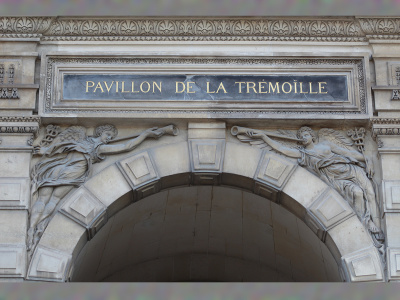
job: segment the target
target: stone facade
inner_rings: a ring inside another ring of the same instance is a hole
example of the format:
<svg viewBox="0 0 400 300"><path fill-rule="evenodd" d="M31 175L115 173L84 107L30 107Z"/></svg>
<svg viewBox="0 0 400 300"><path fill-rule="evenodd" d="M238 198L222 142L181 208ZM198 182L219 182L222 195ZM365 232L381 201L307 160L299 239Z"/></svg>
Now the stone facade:
<svg viewBox="0 0 400 300"><path fill-rule="evenodd" d="M385 282L400 280L400 167L400 18L386 17L131 17L0 17L0 281L366 281ZM148 80L124 90L127 77ZM168 87L178 77L175 88L157 99L157 92ZM209 81L206 86L195 85L195 80ZM222 83L230 80L236 84L229 87ZM193 94L197 91L203 93L197 99ZM150 78L159 78L151 86ZM210 87L211 80L220 83Z"/></svg>

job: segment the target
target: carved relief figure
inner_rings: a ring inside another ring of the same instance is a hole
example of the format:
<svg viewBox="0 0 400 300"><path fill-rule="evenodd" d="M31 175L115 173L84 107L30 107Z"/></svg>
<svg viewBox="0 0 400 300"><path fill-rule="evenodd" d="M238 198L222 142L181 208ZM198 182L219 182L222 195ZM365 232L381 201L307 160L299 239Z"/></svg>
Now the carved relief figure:
<svg viewBox="0 0 400 300"><path fill-rule="evenodd" d="M301 127L297 132L297 136L285 135L273 134L268 134L262 131L234 126L232 129L232 134L237 136L241 141L258 144L262 143L269 146L273 149L289 157L297 158L299 164L315 174L336 190L348 201L371 234L373 238L375 245L380 248L383 244L384 236L380 228L379 210L377 205L373 186L369 178L372 178L373 172L371 165L363 153L351 148L352 142L348 142L346 138L338 132L334 130L326 128L319 130L319 143L317 134L310 127ZM292 147L271 139L268 135L278 138L298 141L302 146Z"/></svg>
<svg viewBox="0 0 400 300"><path fill-rule="evenodd" d="M30 214L30 227L28 231L28 237L27 244L30 251L36 245L48 223L51 215L60 201L72 188L77 187L85 182L90 173L92 164L100 162L105 159L107 155L116 154L131 151L148 138L153 138L157 139L166 134L177 135L177 128L171 125L163 128L152 128L148 129L136 136L119 139L119 142L112 145L108 144L117 136L118 132L116 128L112 125L106 125L98 126L94 131L94 135L87 137L85 128L80 126L73 126L66 129L58 135L59 127L49 125L47 129L48 133L44 140L39 145L34 148L34 154L42 155L31 171L32 184L31 189L32 201L33 205ZM127 139L124 143L120 141Z"/></svg>

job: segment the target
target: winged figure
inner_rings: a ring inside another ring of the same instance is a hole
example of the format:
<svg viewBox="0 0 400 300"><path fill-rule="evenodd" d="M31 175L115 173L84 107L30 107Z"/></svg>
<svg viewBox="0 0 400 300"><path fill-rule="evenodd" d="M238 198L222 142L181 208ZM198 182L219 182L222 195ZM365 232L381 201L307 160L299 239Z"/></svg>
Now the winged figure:
<svg viewBox="0 0 400 300"><path fill-rule="evenodd" d="M33 167L31 173L32 184L31 185L31 197L33 205L30 212L30 225L27 240L28 250L31 250L36 245L48 223L51 215L60 201L72 188L77 187L85 182L89 175L91 170L92 164L100 162L106 158L106 155L116 154L130 151L135 148L147 138L159 138L165 134L176 135L178 134L177 128L172 125L162 128L150 128L137 135L127 138L115 140L118 133L117 129L112 125L103 125L95 128L94 135L87 137L85 128L81 126L72 126L59 133L59 128L52 126L48 127L48 134L45 138L45 142L42 141L39 146L34 147L34 155L41 155L38 161ZM110 144L116 140L120 143Z"/></svg>
<svg viewBox="0 0 400 300"><path fill-rule="evenodd" d="M319 130L318 135L310 128L305 126L300 128L295 136L291 133L286 135L273 133L269 134L264 131L234 126L231 132L235 135L243 142L248 142L260 148L269 147L278 152L293 158L297 158L299 164L315 174L336 190L348 201L371 234L375 244L379 249L383 244L384 240L384 236L380 228L379 207L376 201L375 193L370 178L372 178L373 172L371 165L363 152L358 151L353 148L353 142L339 132L332 129L324 128ZM300 145L296 145L289 146L270 138L271 136L283 140L289 140L297 142Z"/></svg>

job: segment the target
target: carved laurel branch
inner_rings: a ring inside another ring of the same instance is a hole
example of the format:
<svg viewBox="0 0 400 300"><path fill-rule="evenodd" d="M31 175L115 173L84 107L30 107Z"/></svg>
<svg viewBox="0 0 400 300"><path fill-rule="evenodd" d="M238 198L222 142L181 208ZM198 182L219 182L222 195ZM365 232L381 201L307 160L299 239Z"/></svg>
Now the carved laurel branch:
<svg viewBox="0 0 400 300"><path fill-rule="evenodd" d="M286 40L345 41L362 41L371 35L377 38L398 37L400 33L400 18L367 17L337 17L333 18L309 17L302 18L296 17L290 18L258 17L260 18L242 17L195 17L147 18L133 17L129 18L121 17L95 17L91 18L69 17L0 17L0 37L18 37L18 35L40 37L44 40L144 40L269 40Z"/></svg>

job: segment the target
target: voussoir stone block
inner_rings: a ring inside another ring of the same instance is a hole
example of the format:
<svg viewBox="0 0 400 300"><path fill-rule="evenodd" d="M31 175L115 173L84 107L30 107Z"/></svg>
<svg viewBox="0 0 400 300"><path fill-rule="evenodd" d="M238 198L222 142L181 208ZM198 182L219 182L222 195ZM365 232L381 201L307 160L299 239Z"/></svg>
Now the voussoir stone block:
<svg viewBox="0 0 400 300"><path fill-rule="evenodd" d="M77 254L81 249L87 241L88 238L86 232L86 228L77 222L67 217L63 214L57 213L52 219L48 225L40 241L39 240L39 245L49 249L52 249L73 255Z"/></svg>
<svg viewBox="0 0 400 300"><path fill-rule="evenodd" d="M106 211L106 206L99 200L89 191L83 186L82 186L71 194L67 196L67 198L63 204L60 211L67 216L71 218L86 227L89 227L93 221L100 217Z"/></svg>
<svg viewBox="0 0 400 300"><path fill-rule="evenodd" d="M226 144L224 161L223 172L225 173L241 175L249 178L253 178L258 166L261 156L263 152L259 149L254 147L250 147L249 145L245 145L227 142Z"/></svg>
<svg viewBox="0 0 400 300"><path fill-rule="evenodd" d="M372 240L367 230L359 220L355 214L351 216L335 226L327 230L327 234L325 243L333 254L336 250L342 256L370 247L372 243Z"/></svg>
<svg viewBox="0 0 400 300"><path fill-rule="evenodd" d="M160 177L163 177L182 173L186 173L190 171L190 162L187 142L180 142L182 143L172 144L166 145L161 147L157 147L151 150L151 155L156 166L157 171Z"/></svg>
<svg viewBox="0 0 400 300"><path fill-rule="evenodd" d="M123 174L128 181L131 185L133 189L137 188L148 183L159 179L159 176L151 157L147 151L138 153L123 160L118 162L118 166L119 166Z"/></svg>
<svg viewBox="0 0 400 300"><path fill-rule="evenodd" d="M131 185L127 181L117 166L113 164L100 172L93 177L87 182L83 185L107 207L117 199L131 191L132 191Z"/></svg>
<svg viewBox="0 0 400 300"><path fill-rule="evenodd" d="M328 230L353 215L354 215L354 211L350 206L337 192L332 189L329 189L313 202L309 209L310 214L311 214L323 225L326 230Z"/></svg>
<svg viewBox="0 0 400 300"><path fill-rule="evenodd" d="M51 281L56 281L61 282L66 281L66 275L71 259L71 255L67 253L48 248L38 245L32 258L28 272L27 278L30 280Z"/></svg>
<svg viewBox="0 0 400 300"><path fill-rule="evenodd" d="M361 249L352 253L350 253L342 257L343 266L346 271L349 280L353 282L374 281L384 281L383 272L381 261L379 256L375 247L368 247L370 248Z"/></svg>
<svg viewBox="0 0 400 300"><path fill-rule="evenodd" d="M297 165L290 161L280 156L265 152L265 153L260 162L259 167L255 174L254 179L259 182L264 183L273 187L279 190L281 190L289 177L295 169Z"/></svg>
<svg viewBox="0 0 400 300"><path fill-rule="evenodd" d="M191 170L194 172L215 172L219 173L222 172L223 161L225 148L225 140L217 139L195 139L189 141L189 145L191 160Z"/></svg>

